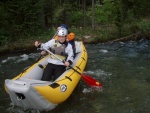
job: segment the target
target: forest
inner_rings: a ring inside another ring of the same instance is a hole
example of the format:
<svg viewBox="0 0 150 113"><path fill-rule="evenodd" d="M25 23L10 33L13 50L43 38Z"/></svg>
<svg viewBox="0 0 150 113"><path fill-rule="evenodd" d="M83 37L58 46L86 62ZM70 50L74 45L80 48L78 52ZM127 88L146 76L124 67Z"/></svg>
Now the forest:
<svg viewBox="0 0 150 113"><path fill-rule="evenodd" d="M19 40L33 40L37 38L45 37L42 39L49 37L54 35L57 27L61 24L66 24L71 31L75 32L77 39L81 38L85 35L89 35L92 37L90 41L102 41L113 40L135 34L139 34L145 37L150 37L150 31L150 4L149 0L22 0L1 0L0 3L0 46L8 45L6 44L10 43L15 42Z"/></svg>

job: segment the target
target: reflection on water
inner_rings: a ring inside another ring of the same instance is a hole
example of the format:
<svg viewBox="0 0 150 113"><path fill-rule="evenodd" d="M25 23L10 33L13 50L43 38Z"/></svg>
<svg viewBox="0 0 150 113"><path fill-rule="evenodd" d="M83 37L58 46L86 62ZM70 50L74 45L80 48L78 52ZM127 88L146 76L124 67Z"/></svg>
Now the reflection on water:
<svg viewBox="0 0 150 113"><path fill-rule="evenodd" d="M87 65L84 73L91 76L102 83L103 87L101 91L94 90L88 86L85 82L81 80L73 93L68 100L64 102L59 105L54 109L50 111L40 111L28 109L17 107L12 105L10 100L8 94L5 93L3 86L5 79L9 79L14 77L20 73L27 67L34 63L38 59L39 55L38 53L27 54L17 55L12 55L0 57L0 74L1 78L0 87L1 92L0 99L0 109L7 113L50 113L48 112L55 113L150 113L150 74L149 76L150 70L150 40L141 40L136 42L135 41L119 42L112 43L110 42L106 43L94 44L87 44L86 46L89 56Z"/></svg>

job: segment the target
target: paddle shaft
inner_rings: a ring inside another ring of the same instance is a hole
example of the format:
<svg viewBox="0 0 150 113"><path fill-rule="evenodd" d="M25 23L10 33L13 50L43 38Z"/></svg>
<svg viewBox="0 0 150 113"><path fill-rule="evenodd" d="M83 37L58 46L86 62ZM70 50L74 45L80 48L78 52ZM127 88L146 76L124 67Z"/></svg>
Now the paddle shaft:
<svg viewBox="0 0 150 113"><path fill-rule="evenodd" d="M57 31L54 36L51 38L54 39L57 34Z"/></svg>
<svg viewBox="0 0 150 113"><path fill-rule="evenodd" d="M84 74L82 74L73 68L74 67L69 66L69 68L73 69L74 71L78 73L87 84L92 87L94 86L99 87L103 86L102 85L101 83L89 76L87 76ZM44 48L44 50L48 52L50 54L57 58L59 60L63 62L64 64L64 61L58 57L50 51L48 49Z"/></svg>
<svg viewBox="0 0 150 113"><path fill-rule="evenodd" d="M63 60L58 57L50 51L48 49L44 48L44 50L45 50L50 54L57 58L59 60L63 62L64 64ZM69 66L69 68L73 69L75 71L80 75L82 74L73 68L74 67Z"/></svg>

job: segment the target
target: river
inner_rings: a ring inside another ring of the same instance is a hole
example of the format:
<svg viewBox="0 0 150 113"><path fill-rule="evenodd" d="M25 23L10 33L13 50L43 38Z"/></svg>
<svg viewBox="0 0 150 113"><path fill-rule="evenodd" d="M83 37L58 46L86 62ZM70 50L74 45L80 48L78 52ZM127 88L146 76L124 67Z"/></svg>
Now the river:
<svg viewBox="0 0 150 113"><path fill-rule="evenodd" d="M85 45L88 52L88 62L86 67L84 73L91 76L103 84L103 89L99 91L93 90L83 81L81 80L75 90L69 98L69 99L62 103L58 105L50 111L41 111L30 109L26 109L21 107L13 106L10 99L8 94L4 91L4 83L5 79L10 79L14 77L23 71L27 67L33 64L37 60L40 55L37 53L21 54L21 53L9 55L0 56L0 79L1 77L0 86L0 92L1 90L0 99L0 111L3 113L150 113L150 40L140 39L142 40L136 41L117 42L111 43L113 42L94 44L87 44Z"/></svg>

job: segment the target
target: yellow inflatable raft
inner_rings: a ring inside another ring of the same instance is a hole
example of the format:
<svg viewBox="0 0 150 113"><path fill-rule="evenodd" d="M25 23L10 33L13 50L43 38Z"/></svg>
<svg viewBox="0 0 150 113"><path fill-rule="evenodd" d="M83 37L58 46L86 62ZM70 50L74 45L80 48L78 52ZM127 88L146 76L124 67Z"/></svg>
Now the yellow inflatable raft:
<svg viewBox="0 0 150 113"><path fill-rule="evenodd" d="M47 58L50 56L48 55L36 63L24 72L20 74L11 80L10 79L6 79L5 82L5 89L6 91L9 95L11 100L14 105L20 106L28 108L32 108L42 110L49 110L56 106L58 104L65 101L72 93L75 88L77 85L81 77L80 72L81 73L83 72L87 62L87 52L82 42L75 42L76 46L76 56L73 64L72 65L75 70L74 70L69 68L56 80L52 82L53 81L41 81L41 79L43 72L44 68L47 64ZM76 70L79 72L79 74L75 71Z"/></svg>

